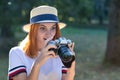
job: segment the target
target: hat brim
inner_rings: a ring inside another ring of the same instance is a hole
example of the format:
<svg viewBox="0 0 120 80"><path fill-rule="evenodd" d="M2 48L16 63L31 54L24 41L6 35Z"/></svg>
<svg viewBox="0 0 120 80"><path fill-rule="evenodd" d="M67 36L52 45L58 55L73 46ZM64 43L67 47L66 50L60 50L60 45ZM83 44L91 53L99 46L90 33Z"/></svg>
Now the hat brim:
<svg viewBox="0 0 120 80"><path fill-rule="evenodd" d="M30 26L33 24L27 24L23 26L23 31L28 32L30 31ZM62 22L58 22L59 28L61 29L67 26L66 25L66 24Z"/></svg>

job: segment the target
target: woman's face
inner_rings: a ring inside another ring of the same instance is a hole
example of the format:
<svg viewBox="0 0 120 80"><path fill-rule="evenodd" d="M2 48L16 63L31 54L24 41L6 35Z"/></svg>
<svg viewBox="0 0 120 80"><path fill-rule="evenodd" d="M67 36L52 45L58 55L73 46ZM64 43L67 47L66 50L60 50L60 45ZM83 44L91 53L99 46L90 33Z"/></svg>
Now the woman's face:
<svg viewBox="0 0 120 80"><path fill-rule="evenodd" d="M40 23L39 26L37 34L37 42L39 50L45 46L48 42L48 41L52 40L56 33L56 23Z"/></svg>

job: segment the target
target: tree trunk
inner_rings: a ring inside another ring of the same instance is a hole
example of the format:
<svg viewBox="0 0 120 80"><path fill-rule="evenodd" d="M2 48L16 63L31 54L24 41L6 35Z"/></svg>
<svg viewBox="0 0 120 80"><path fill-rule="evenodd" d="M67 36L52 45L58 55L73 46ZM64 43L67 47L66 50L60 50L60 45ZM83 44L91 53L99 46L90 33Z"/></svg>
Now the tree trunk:
<svg viewBox="0 0 120 80"><path fill-rule="evenodd" d="M114 65L120 66L120 0L111 0L110 15L109 14L110 21L109 25L108 36L107 46L105 58L105 63L108 63Z"/></svg>

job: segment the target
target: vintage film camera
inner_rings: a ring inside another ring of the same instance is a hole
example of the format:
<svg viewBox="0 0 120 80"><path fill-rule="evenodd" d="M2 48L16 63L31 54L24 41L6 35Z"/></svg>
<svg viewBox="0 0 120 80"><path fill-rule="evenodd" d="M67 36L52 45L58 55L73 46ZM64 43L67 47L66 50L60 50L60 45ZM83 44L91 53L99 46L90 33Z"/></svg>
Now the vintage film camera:
<svg viewBox="0 0 120 80"><path fill-rule="evenodd" d="M68 44L72 46L72 41L69 39L64 38L66 37L61 37L57 39L53 41L53 40L48 42L48 44L53 44L57 46L57 49L51 48L48 50L53 50L57 56L58 54L60 58L61 58L62 62L67 68L71 67L72 62L75 60L75 56L73 52L69 49Z"/></svg>

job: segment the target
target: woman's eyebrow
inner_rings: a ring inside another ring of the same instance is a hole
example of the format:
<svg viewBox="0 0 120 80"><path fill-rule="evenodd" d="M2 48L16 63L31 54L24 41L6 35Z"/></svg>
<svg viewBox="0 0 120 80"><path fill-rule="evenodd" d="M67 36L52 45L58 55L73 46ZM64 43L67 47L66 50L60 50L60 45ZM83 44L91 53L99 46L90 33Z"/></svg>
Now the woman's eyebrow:
<svg viewBox="0 0 120 80"><path fill-rule="evenodd" d="M47 27L47 26L40 24L40 26L42 26Z"/></svg>
<svg viewBox="0 0 120 80"><path fill-rule="evenodd" d="M55 26L56 26L56 24L52 25Z"/></svg>
<svg viewBox="0 0 120 80"><path fill-rule="evenodd" d="M48 27L42 24L39 25L41 26ZM56 24L55 24L50 27L52 27L56 26Z"/></svg>

